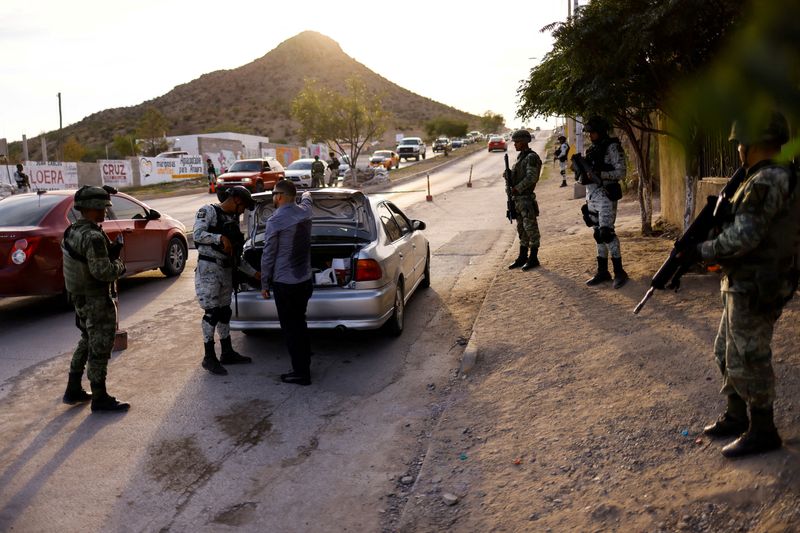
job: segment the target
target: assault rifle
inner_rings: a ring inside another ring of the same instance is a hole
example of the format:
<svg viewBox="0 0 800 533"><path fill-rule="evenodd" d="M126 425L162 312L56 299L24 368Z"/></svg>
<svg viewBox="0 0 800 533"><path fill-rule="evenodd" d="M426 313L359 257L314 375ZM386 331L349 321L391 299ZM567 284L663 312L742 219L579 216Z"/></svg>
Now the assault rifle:
<svg viewBox="0 0 800 533"><path fill-rule="evenodd" d="M574 154L571 159L573 169L576 174L576 180L585 185L592 183L601 187L603 186L602 181L591 169L585 158L580 154Z"/></svg>
<svg viewBox="0 0 800 533"><path fill-rule="evenodd" d="M720 226L724 219L728 217L730 212L730 199L745 179L746 171L744 167L739 167L718 196L708 196L706 204L695 219L680 238L676 241L668 257L653 277L649 288L642 300L634 308L633 313L638 314L657 289L662 290L668 289L679 291L681 277L699 260L695 250L696 246L708 239L712 230Z"/></svg>
<svg viewBox="0 0 800 533"><path fill-rule="evenodd" d="M506 185L507 197L507 209L506 216L512 224L513 224L517 217L516 207L512 195L512 191L513 185L511 181L512 177L511 168L510 170L508 154L504 154L505 169L504 176Z"/></svg>

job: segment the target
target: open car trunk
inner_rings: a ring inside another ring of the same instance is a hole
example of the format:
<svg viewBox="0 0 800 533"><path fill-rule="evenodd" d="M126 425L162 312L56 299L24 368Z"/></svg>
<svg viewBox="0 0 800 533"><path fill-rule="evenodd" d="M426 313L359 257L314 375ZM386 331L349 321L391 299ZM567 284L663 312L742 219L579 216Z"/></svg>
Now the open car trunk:
<svg viewBox="0 0 800 533"><path fill-rule="evenodd" d="M348 286L352 281L355 263L359 251L373 240L376 229L369 211L366 207L367 199L361 192L340 190L335 192L312 191L313 210L311 246L311 264L315 288L338 287ZM248 219L248 237L242 259L259 271L264 244L264 234L267 222L274 212L271 193L253 196L258 203ZM255 280L244 280L243 290L260 287L260 283Z"/></svg>

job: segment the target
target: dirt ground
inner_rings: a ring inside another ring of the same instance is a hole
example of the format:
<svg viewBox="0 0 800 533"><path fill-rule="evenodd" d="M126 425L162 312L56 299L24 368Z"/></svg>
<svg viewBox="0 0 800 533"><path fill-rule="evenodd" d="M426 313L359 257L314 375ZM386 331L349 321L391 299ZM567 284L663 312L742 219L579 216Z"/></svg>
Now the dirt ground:
<svg viewBox="0 0 800 533"><path fill-rule="evenodd" d="M668 238L644 238L638 235L638 205L630 195L621 202L617 227L630 282L619 291L606 284L590 289L583 284L595 268L595 246L589 229L583 226L579 212L582 201L569 199L572 189L561 189L553 164L546 164L537 192L541 209L542 267L530 272L499 270L476 322L478 361L471 375L452 384L452 391L421 463L387 484L386 505L399 498L406 503L397 522L386 525L389 531L536 531L549 532L650 531L779 532L800 531L800 356L797 351L800 298L791 301L778 324L772 346L777 383L776 422L786 445L781 451L733 461L723 458L718 449L726 442L711 441L700 434L703 426L714 419L723 407L719 373L710 354L721 311L716 275L687 275L680 293L657 293L637 317L631 313L672 244ZM507 254L509 264L516 255L516 242Z"/></svg>

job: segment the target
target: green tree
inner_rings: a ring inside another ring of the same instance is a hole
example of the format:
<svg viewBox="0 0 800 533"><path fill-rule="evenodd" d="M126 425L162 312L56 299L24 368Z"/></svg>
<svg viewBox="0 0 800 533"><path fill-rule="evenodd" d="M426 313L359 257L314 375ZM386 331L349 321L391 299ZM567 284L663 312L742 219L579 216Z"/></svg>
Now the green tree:
<svg viewBox="0 0 800 533"><path fill-rule="evenodd" d="M76 138L75 136L70 136L63 145L63 160L69 162L74 162L81 161L87 153L87 148L82 145Z"/></svg>
<svg viewBox="0 0 800 533"><path fill-rule="evenodd" d="M524 119L535 116L587 117L596 113L607 117L630 141L639 178L637 194L641 210L641 230L648 235L652 228L652 191L654 179L651 164L652 134L678 135L658 126L657 114L670 115L670 99L679 86L695 75L718 54L726 36L732 31L742 9L740 3L733 0L674 0L667 2L656 0L594 0L565 22L552 24L543 30L553 32L554 46L541 63L531 70L529 78L520 85L518 115ZM695 149L696 137L685 142L688 154ZM687 169L687 175L700 169Z"/></svg>
<svg viewBox="0 0 800 533"><path fill-rule="evenodd" d="M136 134L140 141L144 146L147 153L151 156L155 156L159 151L163 151L167 146L165 137L168 126L168 121L160 111L151 105L146 110L139 121Z"/></svg>
<svg viewBox="0 0 800 533"><path fill-rule="evenodd" d="M112 144L114 151L120 157L136 156L136 154L134 137L130 135L118 135L114 137Z"/></svg>
<svg viewBox="0 0 800 533"><path fill-rule="evenodd" d="M503 115L495 113L488 109L481 117L480 122L480 127L483 132L488 133L494 133L499 132L501 128L506 124Z"/></svg>
<svg viewBox="0 0 800 533"><path fill-rule="evenodd" d="M465 137L469 126L467 122L444 116L440 116L425 123L424 128L428 137L432 139L440 135L451 137Z"/></svg>
<svg viewBox="0 0 800 533"><path fill-rule="evenodd" d="M380 95L368 90L364 82L358 77L346 79L344 92L338 92L319 85L316 80L307 79L302 89L292 103L292 116L300 125L300 134L304 138L328 143L335 146L340 153L349 154L352 165L354 178L357 182L355 163L364 147L371 141L379 138L384 132L390 116L385 110Z"/></svg>

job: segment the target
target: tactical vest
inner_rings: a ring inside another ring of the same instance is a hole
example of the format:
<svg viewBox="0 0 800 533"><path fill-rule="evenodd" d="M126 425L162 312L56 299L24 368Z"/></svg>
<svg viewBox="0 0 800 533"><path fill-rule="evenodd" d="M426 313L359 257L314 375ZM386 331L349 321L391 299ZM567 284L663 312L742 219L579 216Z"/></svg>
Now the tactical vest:
<svg viewBox="0 0 800 533"><path fill-rule="evenodd" d="M515 186L521 182L525 177L527 172L528 158L532 153L538 160L538 156L534 150L529 148L521 153L521 155L515 163L512 172L512 185ZM519 196L535 196L535 191L534 193L536 183L535 182L531 191Z"/></svg>
<svg viewBox="0 0 800 533"><path fill-rule="evenodd" d="M107 236L99 226L85 219L82 219L66 228L62 242L63 262L63 271L65 282L65 287L68 293L76 295L101 296L110 294L111 284L94 278L91 274L86 257L86 247L90 233L96 232L102 235L108 246L110 242Z"/></svg>
<svg viewBox="0 0 800 533"><path fill-rule="evenodd" d="M237 219L228 220L228 216L219 205L211 204L215 211L216 219L215 224L208 227L207 232L214 234L219 234L225 236L230 240L234 250L240 253L245 241L245 235L240 231ZM223 252L223 248L221 244L208 245L218 252Z"/></svg>
<svg viewBox="0 0 800 533"><path fill-rule="evenodd" d="M617 137L605 137L598 142L593 144L587 149L585 158L589 163L592 170L599 176L605 164L605 160L609 146L616 143L619 147L619 150L622 151L621 143ZM607 178L603 181L609 181Z"/></svg>

